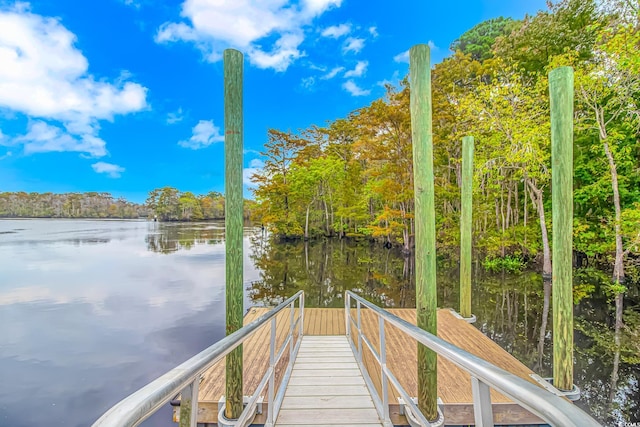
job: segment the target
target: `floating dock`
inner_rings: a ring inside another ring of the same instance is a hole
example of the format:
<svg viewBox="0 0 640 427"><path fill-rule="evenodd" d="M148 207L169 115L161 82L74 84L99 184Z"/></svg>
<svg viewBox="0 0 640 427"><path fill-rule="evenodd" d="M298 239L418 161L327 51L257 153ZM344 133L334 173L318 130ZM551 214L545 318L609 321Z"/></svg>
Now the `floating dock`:
<svg viewBox="0 0 640 427"><path fill-rule="evenodd" d="M284 400L278 426L295 412L297 420L304 420L311 425L317 425L320 419L330 424L340 410L350 409L363 414L361 424L367 420L371 409L362 389L361 378L356 378L355 372L341 372L340 379L333 372L327 376L323 369L353 369L343 356L353 357L345 335L345 309L321 308L304 308L304 336L291 379ZM450 309L438 309L438 337L482 358L515 375L539 386L532 371L473 326ZM474 425L473 399L470 375L442 357L438 357L438 396L441 401L446 425ZM386 354L388 366L411 396L417 396L417 343L391 325L386 325ZM253 393L265 373L269 363L270 326L266 324L253 336L244 343L243 393L247 396ZM200 384L198 402L198 423L208 427L217 425L219 402L225 391L225 368L222 360L205 373ZM495 424L545 424L542 420L498 392L491 390L491 400ZM362 330L375 348L379 351L378 322L376 314L362 308ZM393 425L408 425L399 405L397 390L389 386L390 416ZM380 369L373 356L364 345L363 360L374 385L380 391ZM290 310L285 310L277 316L277 348L282 345L289 330ZM326 357L326 366L301 372L300 367L303 359L311 355L310 350ZM416 324L416 309L388 309L389 312L411 323ZM268 312L270 308L251 308L244 317L245 325ZM345 398L336 399L322 398L323 388L343 388ZM280 382L289 360L286 353L276 368L276 385ZM255 417L254 424L263 424L266 411L266 399L265 395L265 411ZM312 392L305 378L310 376L318 376ZM345 425L344 411L341 420L335 425ZM174 422L178 419L179 407L174 412ZM327 351L341 352L346 354L330 355ZM326 337L324 343L319 343L317 337ZM325 348L323 354L319 351L321 346Z"/></svg>

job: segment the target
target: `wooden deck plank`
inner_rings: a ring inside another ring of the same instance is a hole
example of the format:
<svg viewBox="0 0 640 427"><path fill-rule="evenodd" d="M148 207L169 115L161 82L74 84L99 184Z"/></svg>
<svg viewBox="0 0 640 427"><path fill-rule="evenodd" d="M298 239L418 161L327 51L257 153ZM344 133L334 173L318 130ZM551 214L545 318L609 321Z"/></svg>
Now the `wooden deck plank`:
<svg viewBox="0 0 640 427"><path fill-rule="evenodd" d="M287 388L276 425L317 425L318 419L327 424L342 425L349 423L375 423L381 427L370 393L363 380L353 353L347 356L331 357L324 356L316 357L311 353L305 357L296 359L293 369L293 374L308 372L318 373L322 376L299 377L292 374L292 380ZM337 352L342 352L341 347L347 345L346 336L310 337L303 337L301 345L309 343L323 344L328 348L335 348ZM355 375L349 377L340 377L341 381L336 381L336 376L344 366L354 366L351 370ZM333 317L330 311L326 311L325 322L330 322ZM324 328L328 332L335 330L334 328Z"/></svg>
<svg viewBox="0 0 640 427"><path fill-rule="evenodd" d="M287 395L298 396L296 397L305 396L370 396L369 392L365 385L314 385L310 386L304 385L289 385L287 389Z"/></svg>
<svg viewBox="0 0 640 427"><path fill-rule="evenodd" d="M297 376L295 377L291 377L289 381L289 386L302 385L312 385L316 386L331 385L365 385L364 380L358 376L346 377L334 376L312 377Z"/></svg>
<svg viewBox="0 0 640 427"><path fill-rule="evenodd" d="M326 370L349 369L358 369L358 365L354 359L352 362L330 363L309 363L301 362L293 368L298 371L307 369L314 370Z"/></svg>
<svg viewBox="0 0 640 427"><path fill-rule="evenodd" d="M323 423L330 425L338 425L364 423L373 424L380 427L381 424L375 408L359 409L345 409L341 410L331 409L281 409L276 426L287 425L317 425L317 421L321 419Z"/></svg>
<svg viewBox="0 0 640 427"><path fill-rule="evenodd" d="M292 377L328 377L326 370L293 370L292 373ZM358 377L362 375L359 368L353 368L349 369L336 369L331 372L333 376L338 377L345 377L354 376Z"/></svg>
<svg viewBox="0 0 640 427"><path fill-rule="evenodd" d="M448 310L440 309L438 313L438 333L440 337L520 377L535 383L529 376L530 370L473 326L458 318ZM319 357L334 357L329 355L334 350L340 350L340 356L348 354L350 347L339 342L318 341L325 334L334 333L345 334L344 309L313 309L306 308L303 326L306 338L301 345L299 357L303 360L310 354L315 354ZM450 416L461 424L472 422L473 416L471 408L472 396L469 375L443 358L438 358L438 395L445 403L445 413L451 408ZM395 328L386 325L387 364L410 395L417 395L416 362L417 344ZM244 394L251 394L266 371L268 363L270 327L268 323L244 344ZM199 400L201 407L199 422L214 423L218 399L224 394L224 360L214 365L204 376L200 386ZM492 398L496 420L522 419L528 422L536 419L500 394L492 391ZM362 308L362 322L365 333L376 349L379 345L377 317L370 310ZM365 347L363 359L375 385L379 388L380 381L379 367ZM279 343L283 342L289 327L289 310L285 310L277 316L278 325L277 334ZM292 372L292 378L324 378L327 370L302 369ZM390 309L391 313L415 325L415 309ZM359 373L358 367L334 371L333 378L355 378ZM268 308L251 308L245 316L245 325L268 311ZM396 402L397 391L390 386L390 402ZM278 377L282 375L286 361L281 362ZM288 361L288 350L283 358ZM356 310L352 309L354 319Z"/></svg>
<svg viewBox="0 0 640 427"><path fill-rule="evenodd" d="M305 425L312 425L315 427L334 427L338 425L342 427L380 427L380 423L376 423L356 424L346 424L342 423L334 424L322 424L313 423ZM293 426L302 425L300 424L283 424L281 423L277 425L280 426L285 427L289 426Z"/></svg>
<svg viewBox="0 0 640 427"><path fill-rule="evenodd" d="M371 396L367 395L365 396L328 396L319 398L316 396L301 396L289 397L287 403L286 409L364 409L371 408L372 404Z"/></svg>

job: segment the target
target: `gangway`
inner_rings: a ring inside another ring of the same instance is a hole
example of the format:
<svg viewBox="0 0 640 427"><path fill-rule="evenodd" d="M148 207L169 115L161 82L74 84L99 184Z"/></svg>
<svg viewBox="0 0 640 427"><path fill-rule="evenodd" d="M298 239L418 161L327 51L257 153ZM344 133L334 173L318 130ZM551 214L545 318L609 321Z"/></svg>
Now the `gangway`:
<svg viewBox="0 0 640 427"><path fill-rule="evenodd" d="M196 427L198 423L198 400L201 377L235 348L270 326L268 360L265 372L252 394L246 398L244 411L237 420L225 420L223 409L218 412L218 426L250 426L259 415L264 426L324 425L393 426L390 414L390 390L401 397L400 402L408 423L413 426L448 425L441 412L440 420L430 423L417 408L414 396L409 395L387 363L387 329L393 328L417 343L421 343L466 372L471 378L475 426L494 426L490 389L494 389L552 426L567 427L595 427L601 425L551 387L541 387L460 348L369 302L351 291L345 292L344 333L324 336L304 335L305 316L304 293L300 291L279 305L119 402L94 423L93 427L130 427L138 425L180 394L179 427ZM378 329L375 338L367 335L363 321L363 311L377 318ZM278 327L287 329L282 344L277 345ZM363 356L366 351L373 358L378 369L372 369ZM278 326L277 322L286 312L287 324Z"/></svg>

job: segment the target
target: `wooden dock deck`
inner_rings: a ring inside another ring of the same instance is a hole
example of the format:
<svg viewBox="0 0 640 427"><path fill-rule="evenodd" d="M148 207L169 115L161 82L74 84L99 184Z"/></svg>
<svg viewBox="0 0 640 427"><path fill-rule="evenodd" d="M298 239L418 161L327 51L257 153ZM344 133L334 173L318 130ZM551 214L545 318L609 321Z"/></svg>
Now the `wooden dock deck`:
<svg viewBox="0 0 640 427"><path fill-rule="evenodd" d="M438 336L443 339L502 368L534 384L539 384L529 376L533 372L477 329L447 309L439 309L438 314ZM470 375L443 358L438 358L438 397L442 400L446 425L462 425L474 423L473 405ZM386 325L387 365L410 395L417 396L417 343L392 326ZM244 344L244 395L252 394L268 368L270 325L266 324ZM198 423L214 425L217 421L218 403L224 392L225 383L224 360L211 368L205 375L200 385ZM316 308L304 308L304 336L345 335L345 309ZM494 418L495 424L541 424L541 420L499 393L491 390ZM364 308L361 313L363 329L368 339L379 351L378 320L374 313ZM379 367L364 345L363 359L374 385L380 390ZM283 310L277 317L277 347L281 346L285 339L289 326L289 310ZM396 425L405 425L406 421L400 413L399 405L393 404L399 396L396 390L389 386L391 421ZM411 323L416 323L415 309L390 309L389 312ZM267 312L270 308L251 308L245 316L245 325ZM288 350L277 367L276 384L278 384L288 361ZM264 415L258 415L253 423L261 424L264 420Z"/></svg>

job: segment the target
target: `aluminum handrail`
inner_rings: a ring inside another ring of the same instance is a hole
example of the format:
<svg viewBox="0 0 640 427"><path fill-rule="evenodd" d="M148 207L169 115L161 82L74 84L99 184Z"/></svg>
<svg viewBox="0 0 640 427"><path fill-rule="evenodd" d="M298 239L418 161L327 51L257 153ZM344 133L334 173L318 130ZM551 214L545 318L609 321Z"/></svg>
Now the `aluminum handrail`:
<svg viewBox="0 0 640 427"><path fill-rule="evenodd" d="M414 339L461 368L471 375L474 400L474 412L476 426L493 426L493 419L490 394L490 387L510 398L551 425L563 427L602 427L599 423L582 410L565 399L537 386L439 338L369 302L351 291L345 291L345 320L347 337L351 335L351 322L358 331L358 351L357 358L363 372L365 371L362 361L362 334L360 306L365 306L379 317L381 339L380 352L376 352L367 339L364 341L371 350L376 360L381 366L383 397L378 397L375 388L370 387L375 400L381 403L382 408L377 409L383 421L388 420L387 380L391 381L401 394L404 401L422 425L430 426L413 401L402 388L386 365L384 338L384 322L391 324ZM357 322L351 314L351 298L357 302Z"/></svg>
<svg viewBox="0 0 640 427"><path fill-rule="evenodd" d="M198 386L201 375L237 347L257 332L257 330L271 320L271 350L270 365L265 376L239 419L249 421L253 418L246 412L255 411L255 403L268 381L270 385L268 419L272 424L277 417L279 406L273 397L275 371L274 367L277 362L274 356L276 314L289 306L291 309L289 334L278 353L280 358L286 346L290 345L290 358L287 370L290 373L303 334L304 312L304 291L299 291L267 313L204 350L127 397L112 407L94 423L92 427L133 427L138 425L167 403L178 393L182 393L180 425L195 427L197 422ZM296 300L299 300L299 313L297 321L292 320ZM293 338L294 327L299 325L299 337L294 349ZM281 386L278 395L282 401L284 387ZM280 383L286 386L287 374Z"/></svg>

